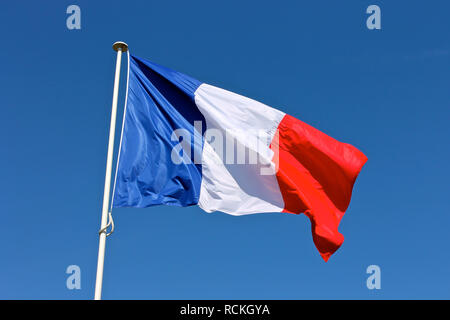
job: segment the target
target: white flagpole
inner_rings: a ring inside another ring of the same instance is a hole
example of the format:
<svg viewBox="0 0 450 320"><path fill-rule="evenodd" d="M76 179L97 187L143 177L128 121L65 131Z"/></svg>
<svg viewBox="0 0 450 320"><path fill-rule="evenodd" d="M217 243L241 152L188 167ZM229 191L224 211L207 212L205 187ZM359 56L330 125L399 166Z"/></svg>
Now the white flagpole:
<svg viewBox="0 0 450 320"><path fill-rule="evenodd" d="M117 42L113 44L113 48L117 53L115 76L110 126L107 160L105 181L102 212L99 240L99 244L98 259L96 280L95 289L95 300L100 300L101 298L104 263L105 250L107 231L107 226L110 192L112 167L114 142L117 108L121 62L122 52L126 52L128 48L127 44L123 42Z"/></svg>

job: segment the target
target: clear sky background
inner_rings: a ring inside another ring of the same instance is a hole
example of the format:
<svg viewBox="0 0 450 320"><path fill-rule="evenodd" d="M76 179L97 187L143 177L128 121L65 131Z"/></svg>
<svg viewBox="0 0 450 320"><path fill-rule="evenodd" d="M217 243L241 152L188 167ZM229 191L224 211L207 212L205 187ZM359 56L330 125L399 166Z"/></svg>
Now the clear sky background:
<svg viewBox="0 0 450 320"><path fill-rule="evenodd" d="M107 240L103 295L104 299L303 299L307 298L364 299L450 298L449 134L450 98L450 3L446 1L244 1L240 0L216 1L7 1L0 4L0 30L3 48L0 52L0 148L0 299L93 299L98 247L98 240L116 54L110 47L117 40L128 42L131 52L206 82L255 99L297 117L341 141L355 145L370 158L355 183L352 202L339 227L346 242L326 264L313 245L309 221L304 215L268 214L235 217L220 213L207 214L197 207L183 208L164 207L113 210L117 231ZM372 4L381 6L382 30L367 30L365 9ZM66 7L72 3L81 6L81 30L66 29ZM381 290L366 289L366 268L373 263L381 267ZM73 264L81 267L81 290L66 289L66 268ZM123 67L118 119L122 117L126 64Z"/></svg>

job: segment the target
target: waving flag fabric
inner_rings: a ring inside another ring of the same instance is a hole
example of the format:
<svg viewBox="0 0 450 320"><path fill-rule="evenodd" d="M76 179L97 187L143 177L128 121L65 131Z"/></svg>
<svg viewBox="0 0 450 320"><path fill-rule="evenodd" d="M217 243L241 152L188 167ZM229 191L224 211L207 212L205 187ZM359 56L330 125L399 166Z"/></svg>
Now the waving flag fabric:
<svg viewBox="0 0 450 320"><path fill-rule="evenodd" d="M310 219L314 243L325 261L340 247L344 238L338 231L339 224L350 202L353 186L356 178L367 159L365 155L353 146L339 142L296 118L256 101L202 82L144 59L131 55L128 93L113 202L113 207L147 207L161 204L179 206L197 205L207 212L220 211L233 215L241 215L266 212L304 213Z"/></svg>

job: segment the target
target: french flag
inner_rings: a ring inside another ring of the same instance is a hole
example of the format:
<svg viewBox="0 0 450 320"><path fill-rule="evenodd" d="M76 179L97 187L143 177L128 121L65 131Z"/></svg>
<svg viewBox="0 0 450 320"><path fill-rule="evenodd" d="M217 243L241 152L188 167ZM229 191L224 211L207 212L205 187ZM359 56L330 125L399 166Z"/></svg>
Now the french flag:
<svg viewBox="0 0 450 320"><path fill-rule="evenodd" d="M363 153L351 145L340 142L290 115L244 96L201 82L186 75L130 54L129 61L127 96L113 197L113 207L148 207L156 205L190 206L195 204L207 212L219 211L233 215L242 215L267 212L303 213L310 218L313 240L325 262L340 247L344 239L338 228L340 221L349 205L355 180L367 159Z"/></svg>

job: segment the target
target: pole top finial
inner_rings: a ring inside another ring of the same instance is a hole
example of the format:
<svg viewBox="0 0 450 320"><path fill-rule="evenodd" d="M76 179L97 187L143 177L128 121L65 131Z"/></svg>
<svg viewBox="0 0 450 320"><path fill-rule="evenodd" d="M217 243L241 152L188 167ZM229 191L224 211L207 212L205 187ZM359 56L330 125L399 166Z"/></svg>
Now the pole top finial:
<svg viewBox="0 0 450 320"><path fill-rule="evenodd" d="M120 48L122 52L124 52L128 51L128 46L125 42L119 41L117 42L115 42L112 47L116 52L117 52Z"/></svg>

